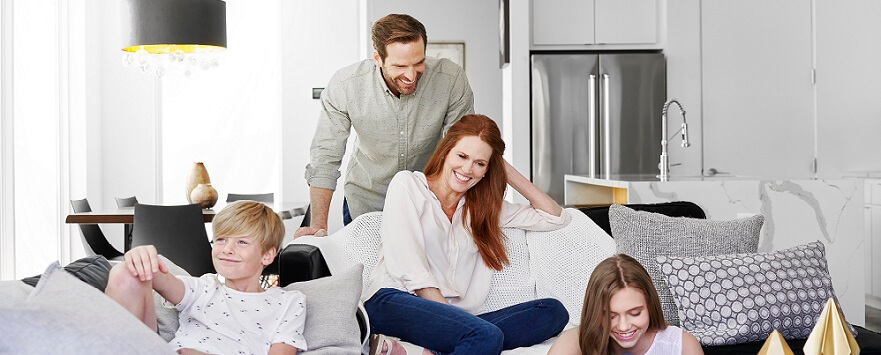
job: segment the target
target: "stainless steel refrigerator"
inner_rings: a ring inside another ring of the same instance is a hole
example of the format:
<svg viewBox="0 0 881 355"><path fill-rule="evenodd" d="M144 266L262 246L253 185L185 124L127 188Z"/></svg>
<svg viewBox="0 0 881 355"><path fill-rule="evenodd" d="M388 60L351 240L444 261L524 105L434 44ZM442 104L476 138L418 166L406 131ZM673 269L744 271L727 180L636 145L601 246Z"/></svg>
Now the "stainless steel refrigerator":
<svg viewBox="0 0 881 355"><path fill-rule="evenodd" d="M661 112L666 96L666 65L663 53L624 53L602 54L590 53L532 54L531 59L531 107L532 181L540 188L561 204L564 200L564 174L573 174L604 178L620 174L658 174L661 133Z"/></svg>

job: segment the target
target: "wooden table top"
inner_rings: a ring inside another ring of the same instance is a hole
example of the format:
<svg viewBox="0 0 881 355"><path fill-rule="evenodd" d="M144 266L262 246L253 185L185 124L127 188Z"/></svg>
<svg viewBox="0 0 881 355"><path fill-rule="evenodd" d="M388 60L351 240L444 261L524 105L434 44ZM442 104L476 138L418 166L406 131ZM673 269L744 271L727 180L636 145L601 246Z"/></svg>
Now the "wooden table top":
<svg viewBox="0 0 881 355"><path fill-rule="evenodd" d="M71 213L65 218L65 223L70 224L133 224L134 220L134 207L119 208L97 211L77 213ZM284 219L288 219L305 214L307 203L299 204L294 204L295 207L284 206L278 213ZM202 209L204 223L211 223L216 213L224 206L215 206L213 209Z"/></svg>

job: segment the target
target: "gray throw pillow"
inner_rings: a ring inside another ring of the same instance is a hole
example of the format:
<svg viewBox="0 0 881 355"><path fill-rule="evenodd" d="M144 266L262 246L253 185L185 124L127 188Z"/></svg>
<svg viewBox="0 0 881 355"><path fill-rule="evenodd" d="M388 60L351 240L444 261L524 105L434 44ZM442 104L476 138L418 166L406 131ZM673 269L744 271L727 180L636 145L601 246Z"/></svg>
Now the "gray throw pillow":
<svg viewBox="0 0 881 355"><path fill-rule="evenodd" d="M303 282L294 283L284 287L285 290L296 290L302 292L306 298L306 321L304 334L309 350L304 354L356 354L361 353L362 347L359 327L355 316L361 294L363 265L357 264L340 274Z"/></svg>
<svg viewBox="0 0 881 355"><path fill-rule="evenodd" d="M619 205L611 205L609 216L613 236L617 244L617 252L630 255L643 265L651 277L658 293L665 318L669 324L680 325L675 302L668 286L657 265L656 256L694 257L740 253L753 253L757 252L760 233L765 218L761 215L729 221L716 221L678 217L670 217L660 214L635 210Z"/></svg>
<svg viewBox="0 0 881 355"><path fill-rule="evenodd" d="M828 270L824 245L818 241L777 252L700 257L658 257L657 261L674 294L683 328L696 336L703 345L714 346L759 341L767 338L775 328L787 339L804 339L809 336L827 300L831 297L837 302ZM851 332L856 335L854 328L850 327Z"/></svg>
<svg viewBox="0 0 881 355"><path fill-rule="evenodd" d="M0 344L0 353L25 354L46 354L50 353L69 354L105 353L110 354L174 354L174 350L153 331L114 301L95 288L86 284L67 273L55 262L48 268L25 302L14 308L0 308L0 332L4 339Z"/></svg>
<svg viewBox="0 0 881 355"><path fill-rule="evenodd" d="M179 312L171 303L167 301L154 290L153 295L154 306L157 319L158 333L165 341L169 342L174 338L179 326ZM172 275L177 276L192 276L186 271L163 256L159 255L160 259Z"/></svg>

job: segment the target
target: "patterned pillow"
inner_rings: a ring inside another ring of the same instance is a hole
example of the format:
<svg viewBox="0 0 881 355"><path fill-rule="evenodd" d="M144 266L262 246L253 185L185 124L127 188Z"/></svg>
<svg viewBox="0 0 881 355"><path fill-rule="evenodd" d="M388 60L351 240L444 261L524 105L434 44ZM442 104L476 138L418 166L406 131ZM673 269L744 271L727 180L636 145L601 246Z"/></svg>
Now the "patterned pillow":
<svg viewBox="0 0 881 355"><path fill-rule="evenodd" d="M776 328L787 339L803 339L809 336L828 298L835 297L825 255L824 245L818 241L807 244L776 252L702 257L658 257L657 261L670 286L675 298L683 328L697 337L702 344L710 346L758 341L765 339Z"/></svg>
<svg viewBox="0 0 881 355"><path fill-rule="evenodd" d="M660 214L634 210L620 205L613 205L610 209L609 216L614 239L617 243L617 252L627 254L633 257L645 267L652 279L658 293L666 320L673 325L679 325L676 306L666 282L654 258L661 256L694 257L742 253L753 253L757 251L761 228L765 217L760 215L729 221L713 221L680 217L670 217Z"/></svg>

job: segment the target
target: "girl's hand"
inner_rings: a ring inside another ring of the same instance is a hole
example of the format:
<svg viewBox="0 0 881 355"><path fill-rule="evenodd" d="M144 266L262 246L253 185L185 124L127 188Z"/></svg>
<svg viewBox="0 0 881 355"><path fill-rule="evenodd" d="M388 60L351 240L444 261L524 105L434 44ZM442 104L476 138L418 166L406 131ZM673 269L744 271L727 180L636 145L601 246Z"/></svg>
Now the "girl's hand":
<svg viewBox="0 0 881 355"><path fill-rule="evenodd" d="M153 275L159 272L166 273L170 272L158 256L156 248L152 245L146 245L133 248L125 253L125 264L127 269L133 276L138 278L142 281L153 280Z"/></svg>

